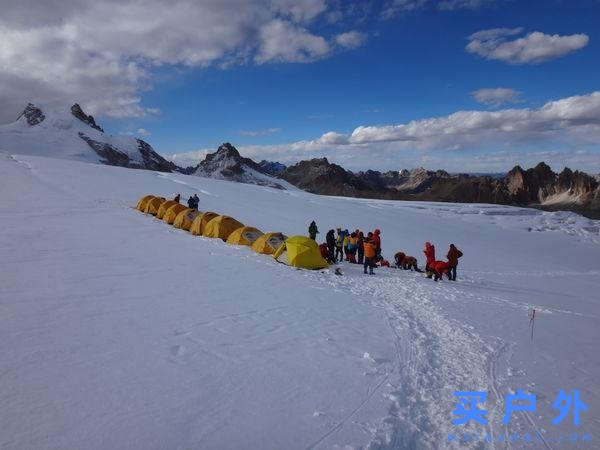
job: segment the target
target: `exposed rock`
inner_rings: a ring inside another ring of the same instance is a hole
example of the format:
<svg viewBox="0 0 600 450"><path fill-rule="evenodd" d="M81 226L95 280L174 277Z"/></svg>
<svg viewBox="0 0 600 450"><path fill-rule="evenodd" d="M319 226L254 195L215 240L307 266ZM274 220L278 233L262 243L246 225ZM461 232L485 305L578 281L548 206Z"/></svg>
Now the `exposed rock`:
<svg viewBox="0 0 600 450"><path fill-rule="evenodd" d="M27 122L30 126L34 126L44 121L45 116L41 109L37 107L31 103L28 103L24 110L17 119L18 121L21 117L25 117Z"/></svg>
<svg viewBox="0 0 600 450"><path fill-rule="evenodd" d="M75 103L75 104L71 106L71 113L77 118L83 122L87 124L93 128L101 132L105 132L100 126L96 124L95 119L90 115L86 115L82 109L79 104Z"/></svg>
<svg viewBox="0 0 600 450"><path fill-rule="evenodd" d="M120 151L113 146L107 143L97 141L90 138L82 132L79 132L80 138L84 140L100 157L104 159L102 162L108 165L121 166L129 167L130 159L126 153Z"/></svg>
<svg viewBox="0 0 600 450"><path fill-rule="evenodd" d="M330 164L326 158L314 159L303 161L287 168L280 176L280 177L302 189L310 192L322 194L361 197L369 194L376 195L377 188L369 185L359 177L344 169L340 166L335 164Z"/></svg>
<svg viewBox="0 0 600 450"><path fill-rule="evenodd" d="M477 176L465 174L451 175L443 170L431 171L421 168L410 170L381 172L370 170L354 174L322 158L301 162L286 169L280 176L287 181L303 189L320 194L389 199L433 201L493 203L535 207L551 210L565 209L575 211L592 218L600 218L600 191L598 180L594 177L581 172L565 169L557 176L546 163L540 163L534 168L524 170L517 166L504 176L481 175Z"/></svg>
<svg viewBox="0 0 600 450"><path fill-rule="evenodd" d="M142 168L164 172L178 172L185 173L185 169L180 168L172 162L167 160L157 153L154 150L151 145L141 139L137 139L139 152L142 156L144 164Z"/></svg>
<svg viewBox="0 0 600 450"><path fill-rule="evenodd" d="M220 145L216 152L207 155L204 160L199 163L192 173L196 175L245 183L263 185L283 189L282 185L264 171L262 167L251 159L242 157L234 146L228 142Z"/></svg>

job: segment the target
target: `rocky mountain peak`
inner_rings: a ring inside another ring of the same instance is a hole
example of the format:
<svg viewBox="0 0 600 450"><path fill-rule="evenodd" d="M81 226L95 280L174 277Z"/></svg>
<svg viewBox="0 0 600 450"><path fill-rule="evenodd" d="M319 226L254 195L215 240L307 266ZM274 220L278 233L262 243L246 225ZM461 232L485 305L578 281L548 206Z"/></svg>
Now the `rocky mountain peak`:
<svg viewBox="0 0 600 450"><path fill-rule="evenodd" d="M73 116L85 123L91 127L101 132L105 131L98 125L97 125L93 116L85 114L81 107L78 103L71 106L71 112Z"/></svg>
<svg viewBox="0 0 600 450"><path fill-rule="evenodd" d="M248 158L242 157L234 146L230 143L223 143L218 148L216 152L208 154L203 161L200 162L192 172L194 175L234 181L251 184L264 185L279 188L283 188L280 184L272 180L259 164Z"/></svg>
<svg viewBox="0 0 600 450"><path fill-rule="evenodd" d="M23 112L18 116L17 120L21 119L21 117L25 117L26 121L30 126L34 126L44 121L45 120L45 116L41 109L37 107L32 103L28 103Z"/></svg>

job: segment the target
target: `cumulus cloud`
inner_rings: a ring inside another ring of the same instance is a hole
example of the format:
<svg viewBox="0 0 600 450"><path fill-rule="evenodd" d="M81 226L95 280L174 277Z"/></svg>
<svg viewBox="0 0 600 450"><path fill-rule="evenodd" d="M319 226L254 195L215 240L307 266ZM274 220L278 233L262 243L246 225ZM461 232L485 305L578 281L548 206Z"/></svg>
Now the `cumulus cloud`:
<svg viewBox="0 0 600 450"><path fill-rule="evenodd" d="M342 33L335 36L335 42L342 47L351 49L360 47L366 40L366 34L361 32L355 31L350 31L348 32Z"/></svg>
<svg viewBox="0 0 600 450"><path fill-rule="evenodd" d="M143 92L152 86L152 69L159 66L204 67L210 65L281 62L304 63L327 56L332 50L328 40L310 30L317 17L327 12L326 0L210 0L199 2L192 0L169 2L162 0L106 0L91 2L84 0L50 0L42 2L31 0L4 0L0 17L0 84L3 88L0 92L0 122L11 121L27 101L56 106L77 101L93 115L103 114L115 117L132 117L158 113L151 105L144 105L141 99Z"/></svg>
<svg viewBox="0 0 600 450"><path fill-rule="evenodd" d="M260 49L258 54L256 55L255 60L258 64L271 61L286 62L307 62L315 60L324 56L329 52L330 48L328 43L323 37L314 35L304 28L295 25L290 22L279 19L275 19L262 27L259 33Z"/></svg>
<svg viewBox="0 0 600 450"><path fill-rule="evenodd" d="M434 167L433 161L439 161L438 167L449 168L448 151L452 151L452 158L468 163L467 155L474 151L507 148L513 151L517 148L547 148L551 146L557 151L573 154L573 149L584 150L589 147L597 149L586 155L599 155L597 144L600 139L600 90L589 94L569 97L548 102L539 108L516 108L493 111L459 111L449 115L412 121L407 123L383 126L359 126L348 134L330 131L315 139L299 141L287 144L243 146L239 149L244 155L258 159L272 159L287 163L296 162L302 159L325 156L350 168L386 168L404 166L412 167L415 161ZM485 158L491 158L497 153L486 153ZM578 161L574 156L571 161ZM600 165L600 158L596 165Z"/></svg>
<svg viewBox="0 0 600 450"><path fill-rule="evenodd" d="M497 28L477 32L469 36L469 42L466 47L467 51L488 59L504 61L510 64L535 64L561 57L586 46L590 38L585 34L577 34L561 36L556 34L550 35L537 31L529 33L526 36L510 40L512 36L522 34L522 28Z"/></svg>
<svg viewBox="0 0 600 450"><path fill-rule="evenodd" d="M477 101L491 107L498 107L506 103L518 103L521 101L520 97L521 93L519 91L509 88L483 88L472 92L472 95Z"/></svg>
<svg viewBox="0 0 600 450"><path fill-rule="evenodd" d="M270 135L276 133L280 131L280 128L266 128L268 129L256 130L241 130L240 129L239 134L243 136L254 137L265 136Z"/></svg>

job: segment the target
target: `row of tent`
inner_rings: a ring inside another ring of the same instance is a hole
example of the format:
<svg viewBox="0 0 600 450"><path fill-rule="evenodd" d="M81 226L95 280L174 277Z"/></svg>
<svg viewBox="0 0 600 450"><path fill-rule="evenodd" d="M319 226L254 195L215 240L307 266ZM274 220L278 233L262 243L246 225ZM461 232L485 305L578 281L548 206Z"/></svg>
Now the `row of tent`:
<svg viewBox="0 0 600 450"><path fill-rule="evenodd" d="M193 235L215 238L219 238L231 245L241 245L248 246L258 253L272 255L277 260L295 267L310 269L319 269L327 267L328 263L321 256L317 243L305 236L294 236L289 238L280 232L274 232L264 233L254 227L246 226L232 217L208 211L204 212L189 208L173 200L167 200L163 197L150 195L146 195L139 199L136 208L140 211L152 215L177 228L188 231Z"/></svg>

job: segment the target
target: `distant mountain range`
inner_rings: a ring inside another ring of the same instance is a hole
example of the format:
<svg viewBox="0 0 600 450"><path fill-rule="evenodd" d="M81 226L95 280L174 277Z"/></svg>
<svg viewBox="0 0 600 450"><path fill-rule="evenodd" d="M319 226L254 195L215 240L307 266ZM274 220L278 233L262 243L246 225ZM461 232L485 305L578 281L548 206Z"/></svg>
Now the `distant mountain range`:
<svg viewBox="0 0 600 450"><path fill-rule="evenodd" d="M421 168L412 170L392 171L387 172L369 171L354 173L329 162L325 158L299 162L280 173L280 177L304 190L320 194L401 200L438 201L464 203L492 203L541 208L547 210L571 210L591 218L600 218L600 191L598 177L565 168L561 173L554 173L549 166L542 162L534 168L524 170L517 165L504 176L458 174L452 175L442 170L430 171Z"/></svg>
<svg viewBox="0 0 600 450"><path fill-rule="evenodd" d="M317 194L399 200L435 201L465 203L492 203L541 208L547 210L570 210L595 219L600 219L600 176L566 169L559 173L553 172L549 166L542 162L535 167L525 170L517 165L506 174L450 174L444 170L431 171L422 169L381 172L370 170L355 173L329 161L325 158L306 160L288 167L278 162L264 161L257 163L249 158L243 158L232 144L225 143L195 166L182 168L158 154L146 141L129 136L110 136L76 103L66 111L47 112L29 103L14 123L0 126L0 150L16 154L28 154L81 160L125 167L170 172L175 172L284 189L295 187Z"/></svg>

